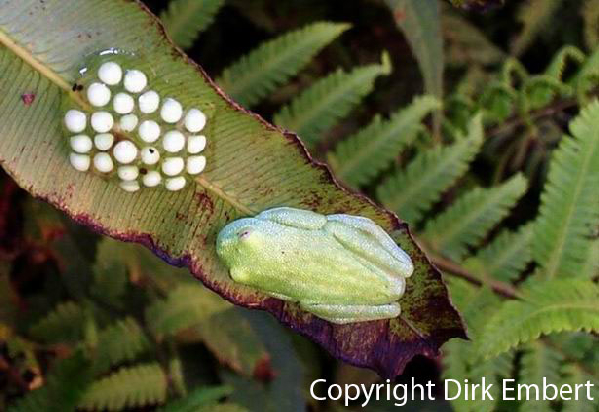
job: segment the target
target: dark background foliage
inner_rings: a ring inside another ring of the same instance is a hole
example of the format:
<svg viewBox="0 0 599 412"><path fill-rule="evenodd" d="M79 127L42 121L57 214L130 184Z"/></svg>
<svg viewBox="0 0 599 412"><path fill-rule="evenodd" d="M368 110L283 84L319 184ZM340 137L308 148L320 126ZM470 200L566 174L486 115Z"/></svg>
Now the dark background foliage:
<svg viewBox="0 0 599 412"><path fill-rule="evenodd" d="M32 198L3 173L0 181L0 407L16 411L95 409L131 410L332 411L347 409L337 402L315 402L308 394L309 383L317 377L340 383L373 383L381 380L374 372L354 368L335 360L316 345L281 326L267 314L234 307L199 285L186 271L169 267L140 247L109 240L75 224L46 204ZM425 117L413 145L402 151L366 184L350 185L388 206L378 187L422 152L459 141L458 134L467 134L472 146L482 145L463 166L465 170L448 188L440 188L425 210L411 222L417 237L449 280L451 294L464 314L476 342L483 329L478 313L490 314L501 309L504 298L521 298L527 279L537 276L543 263L532 261L530 239L526 241L514 267L502 267L499 275L482 276L486 264L484 252L506 230L518 231L537 217L547 181L548 164L570 122L597 91L591 86L583 96L565 92L548 93L550 98L523 110L511 99L482 100L486 90L478 83L469 94L461 89L470 75L487 82L500 76L511 56L530 74L542 74L564 45L572 45L590 54L597 45L589 42L584 14L589 1L535 0L539 13L557 3L559 7L536 28L524 46L515 46L532 20L519 18L524 2L507 0L503 6L459 10L441 1L441 16L460 16L452 31L445 24L444 123L436 132L434 116ZM318 138L311 151L319 159L327 162L339 143L367 125L376 114L388 115L412 104L413 98L426 92L411 43L397 25L401 17L382 0L250 0L227 0L215 19L186 52L214 79L246 53L271 39L317 21L349 22L352 27L320 52L302 71L250 108L269 120L300 92L340 67L347 70L381 61L381 52L387 51L392 61L392 73L378 77L373 89ZM596 337L577 331L537 340L522 338L478 365L469 364L474 353L468 342L450 341L440 359L415 358L395 381L439 382L442 377L512 376L535 379L543 372L558 380L597 379L599 363ZM471 237L460 243L465 252L456 251L455 245L437 245L435 218L477 187L499 187L521 171L527 177L527 191L506 193L507 204L491 206L487 214L499 216L488 224L477 220ZM441 401L408 403L409 410L524 410L528 406L514 403L470 404ZM541 410L569 409L596 410L598 404L572 405L546 403L534 406ZM475 117L477 111L485 112L485 144L477 143ZM145 1L157 16L167 10L167 1ZM372 402L365 411L383 411L395 408L386 402ZM465 96L473 102L461 117L455 102ZM509 87L520 93L522 80ZM563 78L577 71L567 66ZM466 32L470 42L465 44L460 34ZM595 285L599 273L587 277ZM560 328L543 328L547 334Z"/></svg>

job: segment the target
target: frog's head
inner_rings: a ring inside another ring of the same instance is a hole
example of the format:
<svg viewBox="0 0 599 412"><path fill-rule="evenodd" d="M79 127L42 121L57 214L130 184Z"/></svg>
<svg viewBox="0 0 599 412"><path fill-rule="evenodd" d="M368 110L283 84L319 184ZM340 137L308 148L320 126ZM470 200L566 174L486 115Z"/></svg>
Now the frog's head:
<svg viewBox="0 0 599 412"><path fill-rule="evenodd" d="M252 256L262 243L263 238L261 228L261 221L254 218L245 218L233 222L225 226L218 235L216 243L216 251L220 258L230 267L236 262L242 259L246 259L248 256Z"/></svg>

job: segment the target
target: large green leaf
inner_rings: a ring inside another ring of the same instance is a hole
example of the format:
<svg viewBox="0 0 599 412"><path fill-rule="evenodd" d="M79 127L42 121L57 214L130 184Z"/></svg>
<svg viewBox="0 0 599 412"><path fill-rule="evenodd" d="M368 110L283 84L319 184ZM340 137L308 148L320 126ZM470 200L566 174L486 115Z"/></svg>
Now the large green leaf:
<svg viewBox="0 0 599 412"><path fill-rule="evenodd" d="M377 207L366 198L349 192L336 185L328 168L313 161L294 134L284 133L228 100L212 83L203 71L170 43L161 25L140 2L128 0L61 0L41 2L34 0L0 0L0 129L0 163L22 187L66 212L77 221L118 239L142 243L171 264L189 267L192 273L209 287L234 303L271 312L282 322L323 345L335 356L357 365L373 368L385 375L396 375L415 354L435 355L440 345L449 338L464 335L463 326L449 299L440 275L412 240L407 227L392 214ZM343 212L371 218L388 231L415 262L415 272L402 299L403 314L396 319L335 326L298 309L298 304L270 298L252 289L233 282L215 252L215 238L223 225L237 218L282 205L330 213ZM88 109L84 94L73 89L81 68L88 66L99 51L124 50L137 68L151 75L150 84L160 95L176 97L185 107L196 106L208 111L207 169L182 191L168 192L162 188L146 189L133 193L122 191L115 182L93 173L79 173L70 166L66 138L61 127L64 105Z"/></svg>

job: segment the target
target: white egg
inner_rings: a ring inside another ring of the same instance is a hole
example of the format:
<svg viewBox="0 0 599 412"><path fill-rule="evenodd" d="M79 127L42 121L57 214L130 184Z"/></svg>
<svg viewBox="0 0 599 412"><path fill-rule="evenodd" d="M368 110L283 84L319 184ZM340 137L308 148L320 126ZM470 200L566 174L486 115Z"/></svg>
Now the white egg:
<svg viewBox="0 0 599 412"><path fill-rule="evenodd" d="M190 109L185 118L185 125L188 131L192 133L196 133L202 130L206 123L206 117L204 113L197 109Z"/></svg>
<svg viewBox="0 0 599 412"><path fill-rule="evenodd" d="M127 114L129 115L122 116L120 119L119 125L120 129L126 132L132 132L137 127L138 121L138 117L134 114Z"/></svg>
<svg viewBox="0 0 599 412"><path fill-rule="evenodd" d="M174 123L178 122L181 118L183 113L183 108L179 102L171 98L167 98L164 102L162 106L160 114L163 120L168 123Z"/></svg>
<svg viewBox="0 0 599 412"><path fill-rule="evenodd" d="M182 172L185 166L185 163L182 157L168 157L163 160L162 165L162 170L165 175L170 176L175 176Z"/></svg>
<svg viewBox="0 0 599 412"><path fill-rule="evenodd" d="M108 133L102 133L104 134L99 134L94 137L94 143L97 149L100 150L104 151L109 150L112 146L114 141L114 137L112 134Z"/></svg>
<svg viewBox="0 0 599 412"><path fill-rule="evenodd" d="M185 137L180 131L174 130L166 133L163 138L162 143L163 147L166 151L174 153L182 150L185 146Z"/></svg>
<svg viewBox="0 0 599 412"><path fill-rule="evenodd" d="M160 154L158 150L156 148L152 147L144 147L141 152L141 156L142 162L148 165L152 165L157 163L158 162L160 158Z"/></svg>
<svg viewBox="0 0 599 412"><path fill-rule="evenodd" d="M132 181L136 179L139 175L139 169L135 166L121 166L117 169L117 173L120 179L124 181Z"/></svg>
<svg viewBox="0 0 599 412"><path fill-rule="evenodd" d="M176 191L180 190L184 188L186 184L186 181L184 177L180 176L181 177L171 178L166 180L165 185L166 188L171 191Z"/></svg>
<svg viewBox="0 0 599 412"><path fill-rule="evenodd" d="M187 149L189 153L194 154L201 152L206 146L206 137L203 135L193 135L188 137L188 140Z"/></svg>
<svg viewBox="0 0 599 412"><path fill-rule="evenodd" d="M105 133L109 132L112 128L114 124L113 115L107 112L97 112L92 114L91 119L91 123L92 127L96 132L101 133Z"/></svg>
<svg viewBox="0 0 599 412"><path fill-rule="evenodd" d="M94 163L94 167L99 171L103 173L108 173L112 171L114 167L113 161L111 157L108 153L103 152L97 153L94 157L93 161Z"/></svg>
<svg viewBox="0 0 599 412"><path fill-rule="evenodd" d="M132 162L137 156L138 150L134 143L127 140L118 142L113 149L113 155L117 161L122 164L127 164Z"/></svg>
<svg viewBox="0 0 599 412"><path fill-rule="evenodd" d="M64 120L66 128L70 131L74 133L79 133L83 131L86 127L87 116L82 112L75 110L69 110L65 115Z"/></svg>
<svg viewBox="0 0 599 412"><path fill-rule="evenodd" d="M139 110L143 113L154 113L158 109L160 101L159 95L154 91L149 91L142 94L139 98Z"/></svg>
<svg viewBox="0 0 599 412"><path fill-rule="evenodd" d="M202 172L204 169L206 165L206 158L203 156L190 156L187 160L187 172L192 175L198 174Z"/></svg>
<svg viewBox="0 0 599 412"><path fill-rule="evenodd" d="M113 108L116 113L123 114L131 113L135 106L135 102L133 98L129 94L125 93L119 93L114 96L113 103Z"/></svg>
<svg viewBox="0 0 599 412"><path fill-rule="evenodd" d="M87 90L87 96L88 100L93 106L98 107L102 107L109 103L111 96L111 92L109 88L103 83L95 82L90 85Z"/></svg>
<svg viewBox="0 0 599 412"><path fill-rule="evenodd" d="M106 62L99 67L98 73L98 77L105 83L109 85L117 85L121 81L122 77L122 69L117 63L113 62Z"/></svg>
<svg viewBox="0 0 599 412"><path fill-rule="evenodd" d="M77 170L83 172L88 170L90 166L90 157L87 155L80 154L74 153L70 153L69 159L72 166Z"/></svg>
<svg viewBox="0 0 599 412"><path fill-rule="evenodd" d="M146 187L154 187L160 184L162 178L159 172L155 171L150 171L145 175L144 175L142 179L143 183Z"/></svg>
<svg viewBox="0 0 599 412"><path fill-rule="evenodd" d="M130 70L126 72L124 79L124 86L126 90L132 93L138 93L142 91L147 85L148 80L146 75L142 72L138 70Z"/></svg>
<svg viewBox="0 0 599 412"><path fill-rule="evenodd" d="M142 140L148 143L152 143L156 141L160 137L161 129L159 125L154 121L150 120L146 120L140 124L138 132Z"/></svg>
<svg viewBox="0 0 599 412"><path fill-rule="evenodd" d="M90 137L86 135L75 135L70 138L70 144L72 149L76 152L82 153L86 153L90 151L93 146L92 141Z"/></svg>
<svg viewBox="0 0 599 412"><path fill-rule="evenodd" d="M136 181L121 181L119 185L122 189L128 192L134 192L139 190L140 188L139 183Z"/></svg>

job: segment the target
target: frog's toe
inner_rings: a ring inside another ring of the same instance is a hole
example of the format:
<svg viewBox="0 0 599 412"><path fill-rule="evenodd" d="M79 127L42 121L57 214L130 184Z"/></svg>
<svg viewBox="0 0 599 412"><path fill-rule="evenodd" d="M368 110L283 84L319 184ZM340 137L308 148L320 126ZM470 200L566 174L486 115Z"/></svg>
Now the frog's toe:
<svg viewBox="0 0 599 412"><path fill-rule="evenodd" d="M379 305L350 305L328 304L310 303L300 302L300 307L305 310L312 313L317 316L330 322L337 324L344 324L358 322L379 320L383 319L394 318L400 315L401 311L399 303L395 302Z"/></svg>

